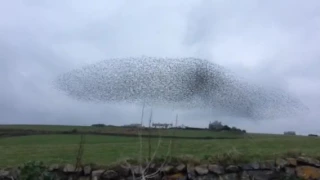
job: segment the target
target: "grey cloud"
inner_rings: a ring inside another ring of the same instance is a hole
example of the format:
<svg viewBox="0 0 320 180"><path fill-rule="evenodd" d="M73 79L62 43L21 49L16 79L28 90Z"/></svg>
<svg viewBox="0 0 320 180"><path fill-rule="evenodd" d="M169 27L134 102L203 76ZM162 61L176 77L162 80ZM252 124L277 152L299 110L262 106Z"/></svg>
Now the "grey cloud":
<svg viewBox="0 0 320 180"><path fill-rule="evenodd" d="M293 119L283 119L257 122L220 116L217 112L203 112L199 110L186 111L175 111L154 108L155 120L171 121L177 112L181 123L193 125L205 125L211 120L217 119L253 131L260 131L279 132L290 129L305 133L314 131L320 115L317 109L320 104L316 101L320 96L318 90L320 86L319 77L319 53L317 49L320 38L319 9L320 3L315 0L305 2L299 1L227 1L133 1L100 1L90 2L78 0L68 1L32 0L28 1L0 1L0 81L2 85L0 89L1 123L41 123L45 118L45 123L90 124L98 121L108 124L121 124L138 121L142 108L130 105L116 106L109 104L97 104L76 102L56 91L51 86L52 80L58 75L69 70L110 58L117 57L139 56L180 57L193 56L209 59L229 69L249 81L268 87L277 87L289 92L302 100L311 109L309 113ZM279 124L276 129L272 128L275 124Z"/></svg>
<svg viewBox="0 0 320 180"><path fill-rule="evenodd" d="M246 79L268 87L276 87L290 92L298 97L312 109L312 112L303 115L303 118L299 117L292 119L287 119L288 126L291 124L297 124L306 122L311 123L316 123L320 115L312 99L318 97L317 93L310 93L310 91L317 91L319 84L318 78L320 75L318 70L319 64L319 53L316 47L319 41L320 33L318 8L320 4L316 1L301 2L297 1L270 1L266 2L260 1L246 1L236 2L234 1L230 4L224 2L218 3L210 1L202 1L191 13L188 22L189 26L195 28L190 28L185 40L192 39L196 40L186 44L196 53L215 60L221 64L227 66ZM261 122L261 124L272 123L276 123L272 121L267 122ZM312 127L304 127L304 129L312 129ZM279 119L279 121L286 122Z"/></svg>

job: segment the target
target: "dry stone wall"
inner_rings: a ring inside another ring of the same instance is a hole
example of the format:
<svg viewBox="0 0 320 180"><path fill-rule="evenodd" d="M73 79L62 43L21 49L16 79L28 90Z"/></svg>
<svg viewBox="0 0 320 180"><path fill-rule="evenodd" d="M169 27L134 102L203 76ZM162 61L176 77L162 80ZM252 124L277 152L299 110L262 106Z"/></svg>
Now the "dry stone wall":
<svg viewBox="0 0 320 180"><path fill-rule="evenodd" d="M116 166L112 168L104 168L91 165L86 165L76 169L75 166L70 164L60 165L54 164L47 166L45 172L38 176L36 179L50 180L54 179L61 180L133 180L137 179L172 180L186 180L190 179L195 180L267 180L271 179L278 180L293 180L308 179L320 180L320 161L312 158L304 157L300 157L296 158L289 158L279 159L261 162L255 162L246 164L230 165L208 164L197 164L197 165L189 163L185 164L171 164L164 165L150 164L145 166L129 165L130 164ZM19 179L24 180L28 178L24 175L29 172L17 168L5 169L0 170L0 180L14 180Z"/></svg>

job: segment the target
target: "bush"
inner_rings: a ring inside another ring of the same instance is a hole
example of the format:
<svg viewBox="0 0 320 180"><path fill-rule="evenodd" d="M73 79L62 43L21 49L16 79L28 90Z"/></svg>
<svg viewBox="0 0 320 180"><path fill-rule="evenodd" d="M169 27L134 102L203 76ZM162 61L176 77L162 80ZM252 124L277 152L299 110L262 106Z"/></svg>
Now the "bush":
<svg viewBox="0 0 320 180"><path fill-rule="evenodd" d="M318 135L314 134L310 134L307 136L312 137L318 137Z"/></svg>
<svg viewBox="0 0 320 180"><path fill-rule="evenodd" d="M90 126L95 127L106 127L106 125L104 124L93 124Z"/></svg>
<svg viewBox="0 0 320 180"><path fill-rule="evenodd" d="M228 131L235 132L246 133L246 131L244 130L238 129L240 128L232 127L227 126L229 125L224 125L220 128L219 129L215 129L215 128L209 125L209 129L213 131Z"/></svg>
<svg viewBox="0 0 320 180"><path fill-rule="evenodd" d="M229 126L225 125L224 125L221 130L228 131L232 130L231 129Z"/></svg>
<svg viewBox="0 0 320 180"><path fill-rule="evenodd" d="M41 162L34 161L30 161L30 162L25 163L21 169L20 178L18 179L25 180L31 180L40 179L47 180L51 180L55 179L55 178L54 174L48 171L47 170L44 164Z"/></svg>

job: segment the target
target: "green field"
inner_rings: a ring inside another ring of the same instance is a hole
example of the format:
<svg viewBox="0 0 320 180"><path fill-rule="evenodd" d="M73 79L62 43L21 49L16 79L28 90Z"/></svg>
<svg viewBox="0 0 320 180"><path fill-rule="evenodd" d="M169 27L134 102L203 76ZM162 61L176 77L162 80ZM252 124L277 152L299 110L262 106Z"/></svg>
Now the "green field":
<svg viewBox="0 0 320 180"><path fill-rule="evenodd" d="M218 158L229 153L233 156L246 160L256 160L271 159L277 156L283 155L289 151L296 152L298 151L311 156L320 156L320 138L314 137L294 136L272 135L258 135L248 134L239 139L203 140L167 139L162 139L157 153L158 157L167 153L169 148L171 150L170 155L175 157L183 155L192 155L196 159ZM0 166L15 166L30 160L38 160L47 163L74 163L76 158L76 153L79 147L80 135L31 135L29 136L5 137L0 138ZM138 136L126 137L98 135L86 135L84 147L83 162L86 163L107 164L127 158L137 158L140 151L140 142ZM220 134L209 134L205 131L197 131L181 132L184 130L176 130L176 134L191 136L190 133L194 136L222 135ZM16 126L13 128L38 128L57 129L62 130L61 126ZM142 150L144 157L147 157L148 151L148 138L142 139ZM160 139L152 138L151 143L152 153L154 152ZM75 127L67 126L63 128L74 128L86 130L92 127ZM173 144L170 148L170 141Z"/></svg>

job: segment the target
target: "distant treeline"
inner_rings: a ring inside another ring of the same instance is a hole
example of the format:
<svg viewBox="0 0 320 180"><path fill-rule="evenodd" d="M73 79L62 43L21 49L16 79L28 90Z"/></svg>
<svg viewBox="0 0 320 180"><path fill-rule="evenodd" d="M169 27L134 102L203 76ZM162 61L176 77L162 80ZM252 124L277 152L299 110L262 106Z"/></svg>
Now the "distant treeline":
<svg viewBox="0 0 320 180"><path fill-rule="evenodd" d="M226 125L225 125L220 129L211 129L214 131L224 131L239 132L246 133L246 130L244 130L234 127L230 127Z"/></svg>
<svg viewBox="0 0 320 180"><path fill-rule="evenodd" d="M95 127L106 127L106 125L104 124L93 124L90 126Z"/></svg>
<svg viewBox="0 0 320 180"><path fill-rule="evenodd" d="M118 127L113 125L108 125L97 123L99 124L93 124L90 126L95 127Z"/></svg>
<svg viewBox="0 0 320 180"><path fill-rule="evenodd" d="M185 126L184 128L180 127L173 127L169 129L175 129L190 130L209 130L217 132L227 131L232 132L237 132L246 133L246 130L242 130L238 128L234 127L230 127L226 125L222 126L221 128L217 129L201 128L191 127Z"/></svg>
<svg viewBox="0 0 320 180"><path fill-rule="evenodd" d="M206 128L199 128L186 126L184 127L172 127L168 129L175 129L188 130L209 130Z"/></svg>

